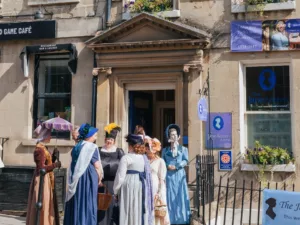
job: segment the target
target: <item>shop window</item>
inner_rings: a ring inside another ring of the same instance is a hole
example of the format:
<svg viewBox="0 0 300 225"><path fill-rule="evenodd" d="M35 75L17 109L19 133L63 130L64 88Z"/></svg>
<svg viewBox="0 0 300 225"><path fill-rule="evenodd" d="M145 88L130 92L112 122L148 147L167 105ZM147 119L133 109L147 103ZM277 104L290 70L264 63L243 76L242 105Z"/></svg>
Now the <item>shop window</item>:
<svg viewBox="0 0 300 225"><path fill-rule="evenodd" d="M253 147L255 142L258 141L264 145L269 145L275 147L282 147L291 150L291 125L290 102L290 87L289 66L268 66L266 67L247 67L246 70L245 80L246 86L245 94L246 100L246 115L245 115L247 131L247 143L248 147Z"/></svg>
<svg viewBox="0 0 300 225"><path fill-rule="evenodd" d="M59 116L67 121L71 121L71 93L72 75L68 69L68 65L69 55L52 55L44 56L40 55L36 57L35 77L34 94L35 98L34 105L34 127L36 127L46 120ZM52 135L53 137L64 138L70 138L70 132L57 132L53 130Z"/></svg>

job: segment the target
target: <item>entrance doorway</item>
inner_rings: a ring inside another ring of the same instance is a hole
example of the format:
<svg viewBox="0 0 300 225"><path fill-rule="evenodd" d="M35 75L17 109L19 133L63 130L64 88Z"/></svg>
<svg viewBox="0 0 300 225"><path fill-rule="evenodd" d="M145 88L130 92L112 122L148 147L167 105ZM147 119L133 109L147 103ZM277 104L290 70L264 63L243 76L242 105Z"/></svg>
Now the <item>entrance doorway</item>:
<svg viewBox="0 0 300 225"><path fill-rule="evenodd" d="M147 91L129 91L128 128L129 128L128 133L134 132L134 130L136 125L142 125L144 128L147 135L158 138L162 143L164 147L167 143L167 141L164 132L167 126L172 123L175 123L176 119L175 114L175 90L149 90Z"/></svg>

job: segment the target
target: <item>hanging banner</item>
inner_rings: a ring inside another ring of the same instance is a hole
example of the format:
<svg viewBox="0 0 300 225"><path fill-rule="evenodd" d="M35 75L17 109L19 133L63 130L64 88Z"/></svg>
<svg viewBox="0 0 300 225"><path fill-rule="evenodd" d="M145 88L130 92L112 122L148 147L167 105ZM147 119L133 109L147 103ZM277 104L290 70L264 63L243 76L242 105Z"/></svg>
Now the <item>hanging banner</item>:
<svg viewBox="0 0 300 225"><path fill-rule="evenodd" d="M300 50L300 19L291 19L287 20L278 20L256 21L231 21L231 52L246 52L269 51L298 50Z"/></svg>
<svg viewBox="0 0 300 225"><path fill-rule="evenodd" d="M263 206L262 219L263 225L300 225L300 192L294 192L274 190L265 189L263 193Z"/></svg>
<svg viewBox="0 0 300 225"><path fill-rule="evenodd" d="M206 148L209 149L231 149L232 147L232 114L230 113L211 113L209 114L210 118L210 122L206 123Z"/></svg>
<svg viewBox="0 0 300 225"><path fill-rule="evenodd" d="M202 97L199 101L198 104L198 108L197 106L198 110L197 110L198 112L198 116L199 120L206 121L207 121L208 109L208 104L206 98Z"/></svg>

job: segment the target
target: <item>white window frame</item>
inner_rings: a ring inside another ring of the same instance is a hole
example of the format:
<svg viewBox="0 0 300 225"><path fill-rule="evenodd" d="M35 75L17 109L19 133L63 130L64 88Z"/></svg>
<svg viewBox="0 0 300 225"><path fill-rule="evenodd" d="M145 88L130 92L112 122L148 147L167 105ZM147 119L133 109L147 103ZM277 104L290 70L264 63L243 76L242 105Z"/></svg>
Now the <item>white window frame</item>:
<svg viewBox="0 0 300 225"><path fill-rule="evenodd" d="M241 0L231 0L231 13L237 13L254 12L258 12L262 10L260 6L259 8L257 5L249 5L247 6L246 0L243 0L243 2L238 2ZM298 0L295 0L286 2L270 3L266 3L263 7L263 11L274 11L291 10L295 10L296 8L296 1Z"/></svg>
<svg viewBox="0 0 300 225"><path fill-rule="evenodd" d="M247 115L260 114L291 114L291 151L293 152L294 141L294 137L293 119L294 116L292 112L295 110L293 110L294 104L293 106L294 99L292 90L293 78L292 74L293 74L291 62L284 60L273 60L274 62L269 61L263 62L259 62L255 60L252 62L247 61L245 62L240 62L239 69L239 75L240 107L240 150L242 154L245 153L245 149L248 147L247 122ZM262 67L264 66L289 66L289 81L290 103L290 107L289 111L247 111L246 106L246 67Z"/></svg>

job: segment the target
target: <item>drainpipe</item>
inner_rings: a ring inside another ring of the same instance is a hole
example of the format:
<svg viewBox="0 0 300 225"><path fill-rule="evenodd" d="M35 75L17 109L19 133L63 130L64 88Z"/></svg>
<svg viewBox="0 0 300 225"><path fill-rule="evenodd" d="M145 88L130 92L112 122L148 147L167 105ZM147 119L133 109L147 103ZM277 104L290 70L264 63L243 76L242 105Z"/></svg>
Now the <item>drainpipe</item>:
<svg viewBox="0 0 300 225"><path fill-rule="evenodd" d="M106 27L109 28L111 27L111 21L110 23L111 14L112 0L107 0L107 5L106 20Z"/></svg>
<svg viewBox="0 0 300 225"><path fill-rule="evenodd" d="M91 125L95 127L96 125L96 116L97 100L97 86L98 76L93 76L92 83L92 110L91 121ZM96 57L96 53L94 53L94 68L98 67L97 66Z"/></svg>

